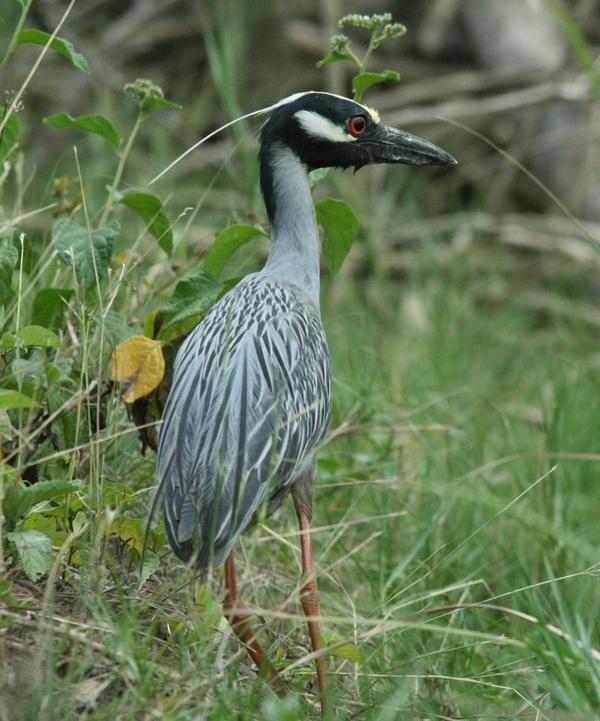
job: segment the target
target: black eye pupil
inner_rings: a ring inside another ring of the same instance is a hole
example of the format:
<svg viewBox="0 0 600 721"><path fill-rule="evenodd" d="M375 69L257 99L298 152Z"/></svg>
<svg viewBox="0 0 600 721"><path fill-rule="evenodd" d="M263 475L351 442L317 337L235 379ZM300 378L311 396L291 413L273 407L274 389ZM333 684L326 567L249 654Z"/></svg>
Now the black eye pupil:
<svg viewBox="0 0 600 721"><path fill-rule="evenodd" d="M365 117L360 115L356 115L351 117L349 121L349 128L352 135L356 137L361 134L365 131L367 126L367 122Z"/></svg>

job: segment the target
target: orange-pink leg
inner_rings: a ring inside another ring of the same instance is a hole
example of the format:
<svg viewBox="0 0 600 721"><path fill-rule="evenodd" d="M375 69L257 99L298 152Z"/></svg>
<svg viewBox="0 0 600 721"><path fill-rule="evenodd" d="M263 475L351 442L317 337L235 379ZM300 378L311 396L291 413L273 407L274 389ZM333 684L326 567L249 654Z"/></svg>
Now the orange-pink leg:
<svg viewBox="0 0 600 721"><path fill-rule="evenodd" d="M235 633L257 667L267 675L275 693L282 697L288 693L288 689L281 678L264 653L256 635L251 627L249 614L245 613L237 589L234 555L232 551L225 562L224 567L225 594L223 603L224 613Z"/></svg>
<svg viewBox="0 0 600 721"><path fill-rule="evenodd" d="M301 600L304 612L307 617L308 628L313 652L319 652L322 648L322 643L318 621L316 620L319 616L318 591L317 582L313 567L310 517L297 507L297 511L301 534L301 543L303 586L301 592ZM324 715L327 705L326 695L327 677L326 660L324 656L320 656L315 659L318 686L320 694L321 711Z"/></svg>

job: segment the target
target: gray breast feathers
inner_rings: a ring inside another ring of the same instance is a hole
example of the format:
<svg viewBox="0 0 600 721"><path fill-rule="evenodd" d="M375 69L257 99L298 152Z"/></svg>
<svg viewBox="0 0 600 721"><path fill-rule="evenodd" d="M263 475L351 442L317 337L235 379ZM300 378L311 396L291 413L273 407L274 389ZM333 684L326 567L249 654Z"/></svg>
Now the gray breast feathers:
<svg viewBox="0 0 600 721"><path fill-rule="evenodd" d="M330 381L328 352L318 310L300 291L257 275L248 277L226 295L182 345L176 360L173 383L163 417L158 450L159 493L162 499L166 527L171 545L181 559L194 559L200 567L222 562L241 531L248 525L262 504L294 483L324 436L330 421Z"/></svg>

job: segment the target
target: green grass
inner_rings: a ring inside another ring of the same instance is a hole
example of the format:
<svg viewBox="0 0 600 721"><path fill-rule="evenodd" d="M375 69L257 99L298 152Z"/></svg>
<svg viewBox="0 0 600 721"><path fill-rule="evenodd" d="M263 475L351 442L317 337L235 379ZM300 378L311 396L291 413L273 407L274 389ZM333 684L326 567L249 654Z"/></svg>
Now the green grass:
<svg viewBox="0 0 600 721"><path fill-rule="evenodd" d="M333 356L336 408L332 437L321 453L315 540L326 638L355 644L348 652L361 663L334 656L330 659L334 718L387 719L442 718L506 718L591 719L597 709L600 690L597 491L599 452L597 437L600 372L594 335L571 322L545 322L513 301L492 308L474 301L473 283L493 283L495 272L473 278L460 257L442 268L426 256L401 285L391 282L377 288L386 315L372 311L356 283L341 278L338 298L325 295L326 320ZM220 573L203 587L166 552L157 573L141 588L125 544L114 537L103 550L82 546L80 560L52 589L44 617L38 590L15 576L14 592L23 607L12 615L4 640L5 691L13 719L93 719L301 719L316 716L311 665L300 661L309 649L298 601L298 555L295 523L289 508L244 538L239 553L244 601L265 617L261 634L281 668L295 664L287 678L294 693L285 710L256 676L220 617ZM152 483L153 458L140 459L131 436L103 453L104 478L122 481L142 491ZM126 518L129 505L116 510Z"/></svg>

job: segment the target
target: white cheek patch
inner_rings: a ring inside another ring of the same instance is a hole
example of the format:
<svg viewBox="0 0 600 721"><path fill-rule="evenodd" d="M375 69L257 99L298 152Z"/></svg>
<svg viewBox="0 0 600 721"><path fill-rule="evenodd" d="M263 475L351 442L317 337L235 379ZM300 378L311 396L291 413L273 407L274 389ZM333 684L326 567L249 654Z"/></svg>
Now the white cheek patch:
<svg viewBox="0 0 600 721"><path fill-rule="evenodd" d="M331 141L340 142L353 142L357 140L356 138L328 118L314 111L304 110L299 110L294 115L304 130L312 136Z"/></svg>

